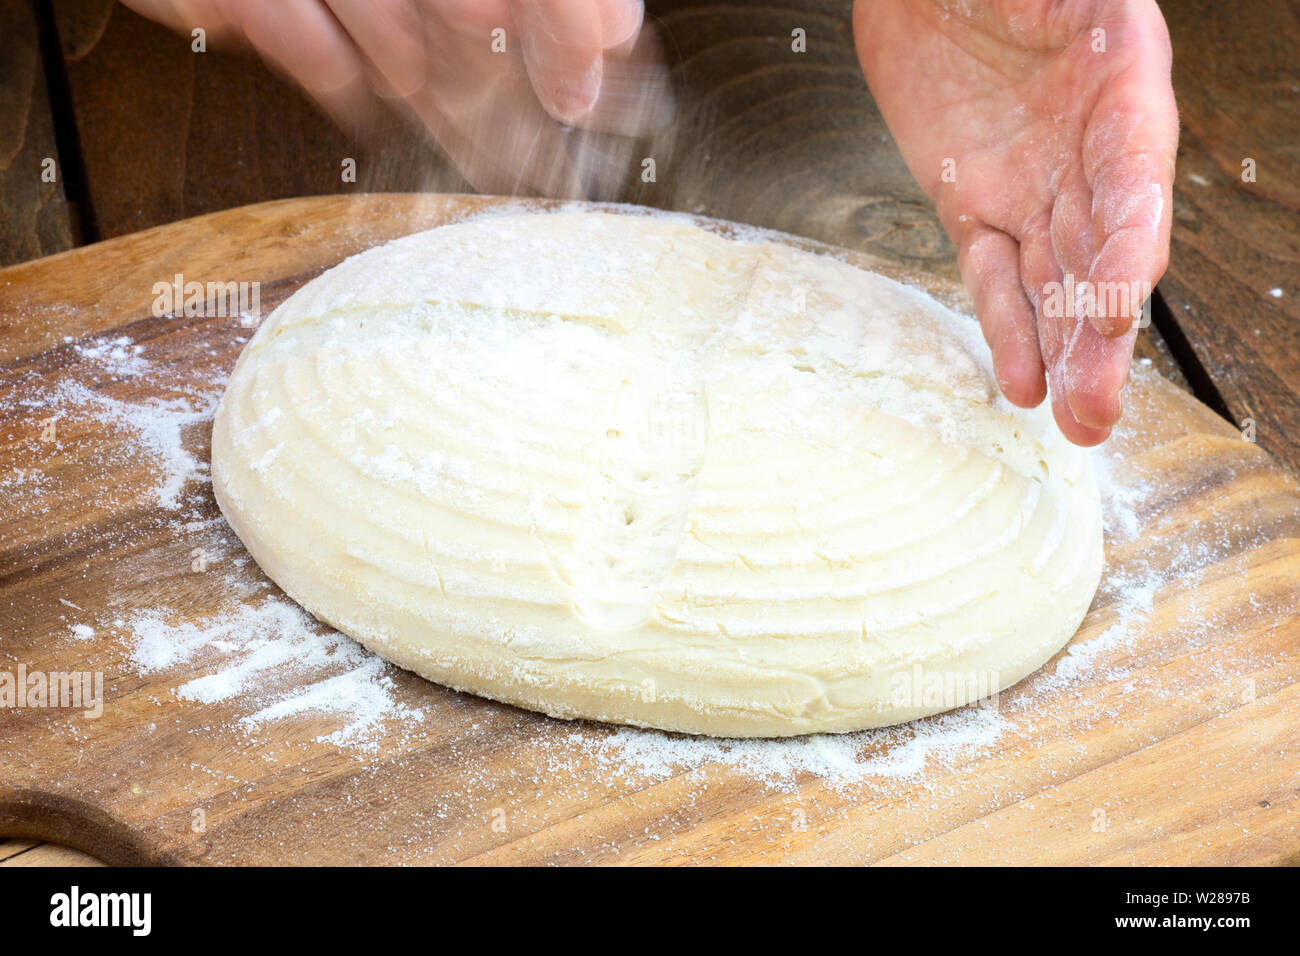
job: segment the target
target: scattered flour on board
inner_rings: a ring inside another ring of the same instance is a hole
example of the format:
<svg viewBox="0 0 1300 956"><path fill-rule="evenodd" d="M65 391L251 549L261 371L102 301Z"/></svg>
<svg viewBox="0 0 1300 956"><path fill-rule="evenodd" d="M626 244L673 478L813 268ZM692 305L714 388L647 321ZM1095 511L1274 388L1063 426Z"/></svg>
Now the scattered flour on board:
<svg viewBox="0 0 1300 956"><path fill-rule="evenodd" d="M339 717L343 726L320 739L333 743L365 749L376 745L381 725L390 720L413 721L425 717L422 711L399 704L392 695L393 681L388 665L350 639L315 622L295 604L283 598L267 596L256 603L234 604L199 623L188 621L172 622L164 610L146 610L125 623L131 645L131 660L143 675L213 657L219 661L215 670L177 686L176 697L203 705L235 701L251 710L237 719L243 729L254 729L270 721L308 714Z"/></svg>
<svg viewBox="0 0 1300 956"><path fill-rule="evenodd" d="M119 336L111 339L105 338L90 339L84 342L79 342L71 337L65 337L64 343L70 345L81 360L95 365L113 377L129 377L141 375L150 369L150 363L143 357L144 345L134 344L128 336Z"/></svg>
<svg viewBox="0 0 1300 956"><path fill-rule="evenodd" d="M49 460L49 449L35 444L42 441L61 451L70 434L91 434L104 428L130 437L122 450L99 457L95 462L104 473L106 484L112 485L111 469L146 461L157 476L150 493L159 507L171 511L179 509L187 483L208 481L208 463L186 444L190 428L211 422L218 405L224 378L204 383L204 388L175 390L172 397L133 401L112 395L98 373L107 374L111 380L148 378L151 369L141 354L132 349L128 372L116 362L105 367L93 359L85 359L89 374L78 376L76 370L53 387L41 380L33 387L22 391L17 404L43 422L42 435L26 443L34 446L33 463ZM34 464L33 468L7 478L6 485L30 486L33 491L49 490L53 477ZM84 357L83 351L73 344L74 353Z"/></svg>
<svg viewBox="0 0 1300 956"><path fill-rule="evenodd" d="M187 428L212 421L219 401L219 394L210 395L197 402L187 398L156 400L136 404L102 394L69 382L62 390L67 401L86 406L101 423L126 428L134 433L137 450L152 461L160 476L154 490L159 507L170 510L180 508L182 492L188 482L208 480L208 463L186 448L184 440Z"/></svg>
<svg viewBox="0 0 1300 956"><path fill-rule="evenodd" d="M786 739L722 739L668 734L624 726L604 735L580 731L561 736L545 746L558 757L554 769L563 770L565 761L577 755L614 776L660 780L685 771L717 765L760 782L772 789L794 789L802 778L811 775L838 789L870 781L914 778L929 769L976 757L999 739L1006 722L992 705L969 707L895 727L839 735L822 734Z"/></svg>
<svg viewBox="0 0 1300 956"><path fill-rule="evenodd" d="M173 688L177 698L191 706L220 706L235 730L254 735L269 724L324 715L338 728L318 739L365 754L387 746L395 727L413 727L438 716L399 699L394 678L400 672L346 637L318 624L284 596L262 593L243 601L236 595L250 590L246 575L230 581L231 603L197 623L180 609L161 607L138 609L112 622L112 632L126 641L132 666L141 674L203 671ZM1027 696L1012 689L987 703L881 730L780 740L731 740L689 737L645 730L553 721L535 738L555 773L573 776L595 763L609 777L661 779L685 771L717 766L772 787L788 787L811 775L839 788L877 781L917 780L936 768L969 762L1036 715ZM229 542L229 530L214 516L210 498L194 495L195 487L209 481L208 464L193 432L212 420L226 376L218 364L196 385L192 368L187 377L168 380L168 366L149 362L145 348L121 337L64 343L80 364L54 389L35 379L22 404L56 422L90 421L130 436L129 464L148 462L155 479L151 493L178 533L205 529ZM1166 585L1196 572L1215 556L1191 551L1169 565L1132 563L1122 572L1108 567L1100 588L1115 619L1100 635L1073 644L1039 679L1039 688L1065 693L1088 682L1131 679L1122 666L1105 663L1139 637L1157 594ZM1114 478L1119 459L1104 447L1091 454L1102 491L1107 542L1133 541L1144 533L1139 515L1152 487ZM0 491L25 491L30 501L57 479L35 465L0 479ZM172 398L132 401L101 386L142 381L172 385ZM70 624L69 637L88 641L106 622ZM236 545L229 561L238 567L249 563Z"/></svg>

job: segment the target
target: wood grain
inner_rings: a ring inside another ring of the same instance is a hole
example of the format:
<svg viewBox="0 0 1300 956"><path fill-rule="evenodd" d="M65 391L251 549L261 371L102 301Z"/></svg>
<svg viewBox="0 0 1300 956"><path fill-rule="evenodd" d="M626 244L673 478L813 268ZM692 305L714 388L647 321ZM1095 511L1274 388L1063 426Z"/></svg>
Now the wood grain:
<svg viewBox="0 0 1300 956"><path fill-rule="evenodd" d="M0 0L0 89L0 266L58 252L71 247L74 239L72 219L63 188L63 171L56 145L54 125L38 41L37 23L29 0ZM49 158L56 161L54 182L44 181L42 163Z"/></svg>
<svg viewBox="0 0 1300 956"><path fill-rule="evenodd" d="M1174 77L1183 128L1175 189L1171 265L1161 289L1184 336L1216 386L1235 421L1254 419L1259 443L1293 469L1300 470L1300 226L1300 70L1295 51L1300 45L1300 8L1288 0L1249 0L1228 5L1210 0L1187 0L1165 6L1174 48ZM1243 181L1243 161L1254 160L1256 181Z"/></svg>
<svg viewBox="0 0 1300 956"><path fill-rule="evenodd" d="M64 188L65 171L57 145L55 126L33 6L30 0L0 0L0 62L6 65L0 76L0 167L0 267L69 249L82 237L82 230ZM79 859L89 865L97 861L72 849L46 844L30 844L23 849L21 861L5 855L16 853L17 841L0 842L0 865L59 865ZM48 159L56 161L54 182L44 181L42 163Z"/></svg>
<svg viewBox="0 0 1300 956"><path fill-rule="evenodd" d="M78 866L103 866L102 862L87 854L71 848L55 844L28 840L0 840L0 867L55 867Z"/></svg>
<svg viewBox="0 0 1300 956"><path fill-rule="evenodd" d="M1125 423L1113 441L1140 528L1107 541L1108 580L1148 580L1150 607L1135 618L1129 591L1104 586L1071 648L1096 660L1076 681L1060 678L1063 656L999 701L1001 734L985 747L934 760L919 775L869 778L839 787L807 772L783 789L719 761L659 777L593 757L608 728L560 722L442 689L390 667L394 700L424 713L417 723L383 724L373 750L337 746L324 739L339 722L314 713L242 728L240 699L203 704L179 696L178 686L223 664L222 651L212 647L167 671L144 674L130 660L130 628L113 623L153 608L199 623L264 582L224 531L205 483L187 483L179 515L159 513L156 469L125 429L66 407L57 446L42 448L37 437L50 410L21 402L60 384L79 380L103 398L138 403L170 397L233 366L243 330L230 318L153 318L151 284L170 275L261 281L265 309L348 253L492 202L481 198L394 195L285 201L214 214L0 271L0 468L7 476L39 469L46 483L10 496L0 522L0 669L96 669L104 674L107 703L99 720L53 708L0 711L0 833L65 842L110 862L297 863L1048 862L1271 863L1297 860L1297 680L1300 676L1300 483L1218 417L1149 371L1136 375ZM126 336L165 377L141 381L90 366L75 351L99 333ZM186 448L206 457L207 429L201 423L183 432ZM871 736L862 741L863 757L890 754L900 741ZM195 544L213 548L212 565L197 573L190 562ZM69 630L78 621L95 627L93 639L74 640ZM887 272L898 267L859 255Z"/></svg>

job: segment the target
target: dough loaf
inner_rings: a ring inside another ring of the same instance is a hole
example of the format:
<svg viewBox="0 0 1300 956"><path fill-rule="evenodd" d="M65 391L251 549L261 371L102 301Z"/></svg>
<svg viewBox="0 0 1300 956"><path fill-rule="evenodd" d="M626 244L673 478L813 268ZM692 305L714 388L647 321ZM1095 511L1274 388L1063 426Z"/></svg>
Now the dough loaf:
<svg viewBox="0 0 1300 956"><path fill-rule="evenodd" d="M307 610L392 661L438 683L550 714L725 736L779 736L883 726L959 706L1016 682L1040 666L1071 638L1095 594L1103 558L1098 494L1086 455L1059 436L1046 407L1019 411L1000 398L977 326L914 288L775 241L736 241L679 218L584 212L503 214L440 227L361 253L305 285L264 322L239 359L214 424L213 481L220 508L264 572Z"/></svg>

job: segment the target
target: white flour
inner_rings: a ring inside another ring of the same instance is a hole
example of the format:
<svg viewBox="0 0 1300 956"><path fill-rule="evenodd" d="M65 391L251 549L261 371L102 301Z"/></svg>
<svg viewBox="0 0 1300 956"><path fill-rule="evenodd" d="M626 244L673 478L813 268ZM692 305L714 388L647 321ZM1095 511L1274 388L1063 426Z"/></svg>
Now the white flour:
<svg viewBox="0 0 1300 956"><path fill-rule="evenodd" d="M910 778L958 760L974 758L996 742L1004 728L1004 718L991 706L974 706L896 727L839 735L824 734L778 740L691 737L623 727L606 736L577 732L556 741L551 749L559 756L568 750L601 766L605 771L621 777L659 780L687 771L718 764L773 788L793 790L802 777L815 776L838 789L872 780ZM559 757L556 770L563 770L564 758Z"/></svg>
<svg viewBox="0 0 1300 956"><path fill-rule="evenodd" d="M208 704L236 700L250 711L238 719L244 729L308 713L339 717L343 726L321 739L346 746L373 747L388 720L408 721L421 719L425 714L395 702L388 665L345 636L321 626L287 599L269 596L249 604L237 603L197 624L187 620L172 624L162 611L146 610L124 624L133 662L142 674L163 671L176 666L215 659L216 668L175 688L176 696L184 701ZM339 672L318 676L323 668Z"/></svg>
<svg viewBox="0 0 1300 956"><path fill-rule="evenodd" d="M132 343L128 336L119 336L112 339L103 338L91 339L85 342L78 342L70 337L65 337L64 342L71 345L81 360L95 365L113 377L129 377L142 374L149 369L149 364L142 356L145 346Z"/></svg>

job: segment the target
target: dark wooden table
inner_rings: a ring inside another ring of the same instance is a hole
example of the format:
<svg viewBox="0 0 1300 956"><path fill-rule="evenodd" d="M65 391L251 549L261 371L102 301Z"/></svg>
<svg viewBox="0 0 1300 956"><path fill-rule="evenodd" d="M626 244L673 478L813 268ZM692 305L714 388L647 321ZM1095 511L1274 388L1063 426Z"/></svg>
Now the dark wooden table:
<svg viewBox="0 0 1300 956"><path fill-rule="evenodd" d="M0 0L0 266L203 213L275 198L354 191L471 191L441 154L396 119L352 138L337 130L306 99L253 60L219 52L192 53L189 43L109 0ZM1258 442L1291 470L1300 471L1300 63L1300 8L1294 0L1173 0L1163 5L1173 38L1176 86L1182 121L1170 270L1157 291L1154 325L1139 336L1138 353L1239 427L1251 419ZM869 95L853 53L848 0L650 1L682 93L675 127L646 148L658 163L657 183L645 184L631 171L621 200L755 223L874 253L918 269L955 277L954 253L929 202L909 176ZM25 841L0 841L0 863L66 862L71 851ZM357 183L344 183L338 171L345 156L357 159ZM807 31L807 53L792 53L789 37L796 26ZM1254 182L1242 180L1246 160L1253 160Z"/></svg>

